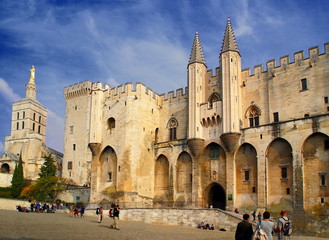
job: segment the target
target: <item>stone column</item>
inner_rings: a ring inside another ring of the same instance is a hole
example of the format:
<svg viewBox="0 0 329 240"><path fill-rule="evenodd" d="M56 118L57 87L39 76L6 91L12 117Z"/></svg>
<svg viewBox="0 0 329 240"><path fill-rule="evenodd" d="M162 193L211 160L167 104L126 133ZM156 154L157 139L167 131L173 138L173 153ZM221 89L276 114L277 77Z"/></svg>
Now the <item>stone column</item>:
<svg viewBox="0 0 329 240"><path fill-rule="evenodd" d="M266 168L266 154L265 156L264 152L260 152L257 157L257 182L257 189L258 203L257 201L258 208L265 208L267 203L267 172L265 171L269 170Z"/></svg>
<svg viewBox="0 0 329 240"><path fill-rule="evenodd" d="M234 175L235 177L234 168L234 151L232 152L226 152L226 184L225 188L226 192L226 209L230 209L234 206L235 200L234 182ZM229 195L233 197L234 198L229 198Z"/></svg>
<svg viewBox="0 0 329 240"><path fill-rule="evenodd" d="M293 173L294 179L293 183L294 199L294 207L295 211L304 211L304 202L303 183L303 174L302 159L301 154L302 153L294 151L296 152L293 152Z"/></svg>
<svg viewBox="0 0 329 240"><path fill-rule="evenodd" d="M90 190L91 188L90 197L90 202L95 202L97 197L97 188L98 188L97 184L98 172L97 173L99 159L100 149L101 144L99 143L89 143L89 145L88 145L92 153L91 172L91 177Z"/></svg>

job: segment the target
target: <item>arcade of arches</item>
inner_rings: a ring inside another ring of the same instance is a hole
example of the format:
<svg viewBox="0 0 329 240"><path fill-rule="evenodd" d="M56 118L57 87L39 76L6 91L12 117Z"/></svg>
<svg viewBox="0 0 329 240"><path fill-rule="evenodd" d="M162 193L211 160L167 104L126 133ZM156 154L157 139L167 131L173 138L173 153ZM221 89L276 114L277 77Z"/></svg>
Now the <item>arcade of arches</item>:
<svg viewBox="0 0 329 240"><path fill-rule="evenodd" d="M323 202L329 197L328 183L329 179L329 149L328 145L329 137L322 133L314 133L305 139L299 149L294 149L290 142L283 138L276 138L266 146L264 155L260 156L257 146L246 142L237 147L234 154L226 152L224 147L214 142L208 144L197 158L186 151L183 151L175 157L163 153L158 155L154 162L154 168L151 168L154 173L154 195L153 202L154 206L179 207L211 207L225 209L229 206L240 207L254 207L280 204L284 202L288 208L296 208L296 198L306 210L318 203ZM117 177L120 171L116 154L113 148L108 146L103 151L100 156L98 185L104 188L112 186L118 188ZM295 158L301 152L299 159L299 164Z"/></svg>

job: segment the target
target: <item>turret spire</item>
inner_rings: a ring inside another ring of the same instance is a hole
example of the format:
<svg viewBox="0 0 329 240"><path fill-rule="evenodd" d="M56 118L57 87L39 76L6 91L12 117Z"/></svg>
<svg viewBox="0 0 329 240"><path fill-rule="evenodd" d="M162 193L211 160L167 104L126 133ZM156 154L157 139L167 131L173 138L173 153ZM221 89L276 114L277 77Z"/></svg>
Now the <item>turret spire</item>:
<svg viewBox="0 0 329 240"><path fill-rule="evenodd" d="M199 37L198 32L196 32L194 40L190 57L189 62L189 64L199 62L197 63L202 63L206 65L206 63L204 55L201 44Z"/></svg>
<svg viewBox="0 0 329 240"><path fill-rule="evenodd" d="M239 52L235 37L233 30L231 25L230 18L228 18L226 28L222 45L221 53L228 51L234 51Z"/></svg>

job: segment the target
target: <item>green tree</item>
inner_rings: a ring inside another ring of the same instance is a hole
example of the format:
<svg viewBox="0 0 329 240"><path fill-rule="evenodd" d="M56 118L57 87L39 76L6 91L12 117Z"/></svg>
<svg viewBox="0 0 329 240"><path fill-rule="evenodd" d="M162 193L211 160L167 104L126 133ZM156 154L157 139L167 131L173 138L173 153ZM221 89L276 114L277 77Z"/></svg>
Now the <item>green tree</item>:
<svg viewBox="0 0 329 240"><path fill-rule="evenodd" d="M49 152L48 156L44 156L43 159L44 159L44 163L40 170L40 172L39 174L40 178L48 177L52 176L56 176L57 167L56 167L54 158L53 158L51 154Z"/></svg>
<svg viewBox="0 0 329 240"><path fill-rule="evenodd" d="M28 198L32 198L38 201L44 201L49 200L54 201L58 195L60 193L64 190L63 187L66 183L65 179L55 176L48 176L50 177L46 177L40 178L33 182L27 191L24 193L24 197Z"/></svg>
<svg viewBox="0 0 329 240"><path fill-rule="evenodd" d="M58 194L64 190L63 187L66 183L65 179L56 176L57 167L56 167L54 159L50 153L48 156L44 156L44 163L41 168L39 174L40 178L35 181L28 187L23 190L22 196L26 198L32 198L38 201L55 200Z"/></svg>
<svg viewBox="0 0 329 240"><path fill-rule="evenodd" d="M16 198L20 196L21 192L25 185L25 182L23 174L23 167L21 154L20 153L19 161L15 168L13 176L11 183L12 183L11 192L12 192L12 196Z"/></svg>

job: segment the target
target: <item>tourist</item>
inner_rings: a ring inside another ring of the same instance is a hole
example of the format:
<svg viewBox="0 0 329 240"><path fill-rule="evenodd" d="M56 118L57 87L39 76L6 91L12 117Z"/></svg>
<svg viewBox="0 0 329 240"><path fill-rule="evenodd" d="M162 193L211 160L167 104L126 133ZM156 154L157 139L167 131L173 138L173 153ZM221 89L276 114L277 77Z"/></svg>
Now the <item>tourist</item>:
<svg viewBox="0 0 329 240"><path fill-rule="evenodd" d="M277 228L278 240L289 240L292 230L292 224L288 217L287 216L287 212L286 210L282 210L280 213L281 217L278 220L277 224Z"/></svg>
<svg viewBox="0 0 329 240"><path fill-rule="evenodd" d="M98 223L101 223L103 218L103 209L101 206L98 210L98 215L97 213L98 217Z"/></svg>
<svg viewBox="0 0 329 240"><path fill-rule="evenodd" d="M258 223L260 224L262 216L261 212L258 212L257 219L258 217Z"/></svg>
<svg viewBox="0 0 329 240"><path fill-rule="evenodd" d="M252 213L253 218L253 222L255 222L256 215L256 211L254 210Z"/></svg>
<svg viewBox="0 0 329 240"><path fill-rule="evenodd" d="M119 230L118 223L120 211L120 209L119 205L116 205L116 206L113 211L113 223L112 228Z"/></svg>
<svg viewBox="0 0 329 240"><path fill-rule="evenodd" d="M235 240L250 240L253 234L253 230L252 225L249 221L250 221L250 217L249 214L243 214L243 221L239 222L237 226L237 228L235 234Z"/></svg>
<svg viewBox="0 0 329 240"><path fill-rule="evenodd" d="M266 211L263 214L263 220L259 223L258 224L259 228L263 230L266 234L268 238L268 240L273 240L273 236L275 229L275 225L273 221L271 220L270 219L270 212Z"/></svg>
<svg viewBox="0 0 329 240"><path fill-rule="evenodd" d="M78 209L75 207L74 210L74 217L78 217L79 213Z"/></svg>
<svg viewBox="0 0 329 240"><path fill-rule="evenodd" d="M81 218L84 217L85 207L84 209L83 205L80 211L80 216Z"/></svg>

